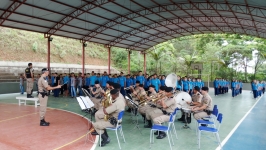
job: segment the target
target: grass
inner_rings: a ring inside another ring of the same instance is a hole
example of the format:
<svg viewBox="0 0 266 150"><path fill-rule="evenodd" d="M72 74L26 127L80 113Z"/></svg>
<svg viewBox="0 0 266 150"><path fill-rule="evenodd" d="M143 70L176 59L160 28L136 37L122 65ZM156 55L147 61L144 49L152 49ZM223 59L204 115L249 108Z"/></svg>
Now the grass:
<svg viewBox="0 0 266 150"><path fill-rule="evenodd" d="M25 61L46 62L47 60L47 40L43 34L32 32L2 27L0 27L0 61ZM77 64L81 64L82 49L82 45L80 41L69 38L66 38L57 36L53 36L53 40L51 43L51 62L58 63ZM87 43L87 47L85 49L85 56L86 64L95 65L106 65L107 63L108 53L106 49L103 45L92 43Z"/></svg>

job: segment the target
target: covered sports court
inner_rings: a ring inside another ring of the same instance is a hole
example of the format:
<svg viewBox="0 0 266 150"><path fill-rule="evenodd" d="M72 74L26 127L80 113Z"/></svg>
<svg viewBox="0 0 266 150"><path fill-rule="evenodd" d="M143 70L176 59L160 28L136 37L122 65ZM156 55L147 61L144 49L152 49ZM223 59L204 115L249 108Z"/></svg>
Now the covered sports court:
<svg viewBox="0 0 266 150"><path fill-rule="evenodd" d="M233 33L250 35L266 39L266 1L244 0L149 0L0 0L0 26L42 33L47 40L47 67L50 68L50 43L55 40L54 36L59 36L80 40L82 55L81 60L84 74L86 42L93 42L105 45L109 60L108 66L110 74L110 65L111 47L121 47L128 51L128 72L130 72L130 50L142 51L144 62L143 70L146 71L146 55L152 46L181 36L209 33ZM52 108L48 112L49 120L53 121L51 127L44 129L34 128L39 111L31 106L17 106L16 94L0 95L0 128L1 132L0 149L36 149L41 145L43 149L88 149L92 147L98 149L118 149L115 135L110 133L112 141L108 146L101 148L91 143L84 144L86 131L90 125L87 121L74 113L83 115L75 99L57 99L49 98L48 106ZM253 100L250 91L244 91L244 93L234 99L227 95L215 97L211 95L215 104L217 104L220 112L224 113L224 118L220 132L220 137L225 150L246 149L265 149L265 108L265 95L258 100ZM149 149L149 130L142 128L143 121L140 125L143 135L140 134L138 130L134 130L128 114L126 114L123 123L126 142L121 144L122 149ZM182 129L183 123L175 122L179 140L175 140L175 148L183 150L197 149L196 136L194 122L190 125L192 130ZM202 135L201 149L216 149L217 144L213 135ZM163 149L169 146L167 140L156 141L151 149ZM71 122L80 123L75 127ZM69 127L66 132L61 128L65 128ZM69 116L65 120L61 117ZM45 139L45 145L42 140L36 139ZM40 137L39 133L45 133ZM69 119L72 115L73 119ZM61 110L71 111L66 112Z"/></svg>

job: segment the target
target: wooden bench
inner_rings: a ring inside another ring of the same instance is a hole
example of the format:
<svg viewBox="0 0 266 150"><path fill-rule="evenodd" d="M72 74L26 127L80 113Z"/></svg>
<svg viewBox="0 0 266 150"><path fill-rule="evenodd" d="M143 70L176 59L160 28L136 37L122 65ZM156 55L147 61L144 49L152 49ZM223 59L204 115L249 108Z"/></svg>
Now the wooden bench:
<svg viewBox="0 0 266 150"><path fill-rule="evenodd" d="M35 101L35 107L38 107L36 106L41 104L38 103L39 99L40 98L34 98L20 97L16 97L17 100L18 98L19 105L23 104L26 105L26 101Z"/></svg>

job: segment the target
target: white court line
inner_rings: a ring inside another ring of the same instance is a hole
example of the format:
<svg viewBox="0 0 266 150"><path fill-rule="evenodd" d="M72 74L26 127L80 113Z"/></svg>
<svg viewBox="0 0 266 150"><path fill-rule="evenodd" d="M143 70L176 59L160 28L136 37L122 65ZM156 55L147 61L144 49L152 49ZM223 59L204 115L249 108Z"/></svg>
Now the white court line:
<svg viewBox="0 0 266 150"><path fill-rule="evenodd" d="M264 95L262 95L256 102L249 110L243 117L236 125L230 132L222 142L221 144L222 148L224 145L229 139L236 130L247 116L256 105ZM215 149L217 150L221 150L221 149L219 146Z"/></svg>
<svg viewBox="0 0 266 150"><path fill-rule="evenodd" d="M99 135L97 135L94 143L90 150L94 150L96 147L99 139Z"/></svg>

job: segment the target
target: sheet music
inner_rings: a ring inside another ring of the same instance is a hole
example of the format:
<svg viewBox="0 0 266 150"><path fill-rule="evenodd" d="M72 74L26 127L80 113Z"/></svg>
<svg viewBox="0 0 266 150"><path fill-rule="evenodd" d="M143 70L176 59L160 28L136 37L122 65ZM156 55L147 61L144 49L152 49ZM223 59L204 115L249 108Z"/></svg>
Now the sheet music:
<svg viewBox="0 0 266 150"><path fill-rule="evenodd" d="M80 96L80 97L84 104L87 109L90 108L91 108L88 102L84 96Z"/></svg>
<svg viewBox="0 0 266 150"><path fill-rule="evenodd" d="M85 98L87 101L90 107L94 107L94 104L88 96L85 97Z"/></svg>
<svg viewBox="0 0 266 150"><path fill-rule="evenodd" d="M84 102L83 104L83 100L79 97L76 97L77 100L82 110L85 110L86 108Z"/></svg>

